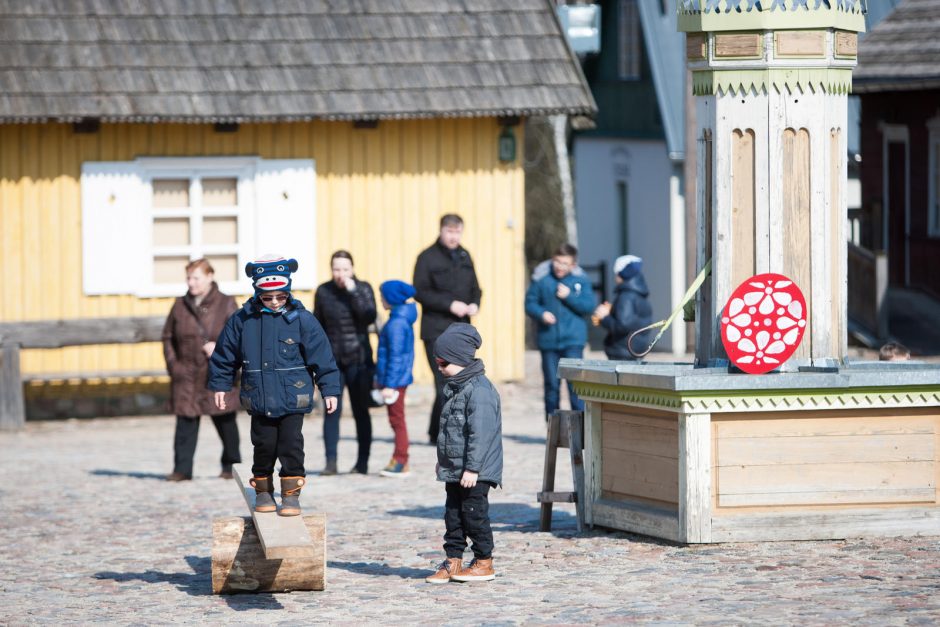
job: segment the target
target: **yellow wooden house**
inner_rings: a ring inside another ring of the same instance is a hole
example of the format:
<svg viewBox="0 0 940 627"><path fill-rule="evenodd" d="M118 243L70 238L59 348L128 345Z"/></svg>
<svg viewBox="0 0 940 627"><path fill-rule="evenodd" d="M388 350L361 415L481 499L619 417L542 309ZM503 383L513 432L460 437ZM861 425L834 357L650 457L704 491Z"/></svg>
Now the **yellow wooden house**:
<svg viewBox="0 0 940 627"><path fill-rule="evenodd" d="M254 256L271 251L297 258L301 267L293 285L309 308L314 286L329 279L329 257L338 248L353 252L357 275L375 285L390 278L411 280L415 259L437 237L439 216L453 212L465 218L464 245L473 255L484 296L477 323L484 338L482 356L497 381L523 377L525 268L523 256L524 200L522 120L531 115L594 113L594 102L548 1L433 3L420 0L337 2L194 3L180 0L128 5L69 0L49 15L40 4L22 3L0 15L0 199L1 322L107 317L164 315L185 290L183 266L190 258L209 257L224 292L243 296L251 291L241 268ZM163 371L161 346L147 343L23 351L21 365L26 376ZM431 376L423 359L416 359L415 377L426 381Z"/></svg>

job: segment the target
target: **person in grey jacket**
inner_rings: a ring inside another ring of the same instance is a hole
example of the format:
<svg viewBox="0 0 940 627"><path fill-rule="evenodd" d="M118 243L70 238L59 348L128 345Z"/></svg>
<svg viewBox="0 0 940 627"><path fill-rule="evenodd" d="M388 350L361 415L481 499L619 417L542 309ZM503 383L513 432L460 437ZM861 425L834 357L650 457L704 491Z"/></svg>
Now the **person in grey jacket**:
<svg viewBox="0 0 940 627"><path fill-rule="evenodd" d="M501 402L498 392L486 376L483 361L473 356L483 342L476 329L468 323L452 323L435 341L434 354L437 367L446 378L437 449L437 479L445 483L446 494L444 547L446 559L434 574L425 579L430 583L487 581L495 578L492 555L493 536L489 518L488 492L501 484L503 463L501 427ZM474 559L468 567L463 568L462 557L470 538Z"/></svg>

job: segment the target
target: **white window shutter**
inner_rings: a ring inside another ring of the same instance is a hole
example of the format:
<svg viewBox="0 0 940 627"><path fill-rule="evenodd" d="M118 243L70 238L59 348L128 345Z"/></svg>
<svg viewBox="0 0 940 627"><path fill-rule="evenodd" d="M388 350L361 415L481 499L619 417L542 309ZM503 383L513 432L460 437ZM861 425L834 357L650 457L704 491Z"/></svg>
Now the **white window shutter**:
<svg viewBox="0 0 940 627"><path fill-rule="evenodd" d="M316 285L316 219L315 170L313 160L262 160L258 162L255 180L256 199L255 208L255 248L253 258L266 253L273 253L297 259L299 267L292 280L292 289L313 289Z"/></svg>
<svg viewBox="0 0 940 627"><path fill-rule="evenodd" d="M145 258L142 254L149 250L149 243L143 241L146 235L143 225L144 203L148 202L149 195L142 183L137 164L130 162L87 162L82 165L81 189L82 207L82 263L83 287L85 295L132 294L141 280Z"/></svg>

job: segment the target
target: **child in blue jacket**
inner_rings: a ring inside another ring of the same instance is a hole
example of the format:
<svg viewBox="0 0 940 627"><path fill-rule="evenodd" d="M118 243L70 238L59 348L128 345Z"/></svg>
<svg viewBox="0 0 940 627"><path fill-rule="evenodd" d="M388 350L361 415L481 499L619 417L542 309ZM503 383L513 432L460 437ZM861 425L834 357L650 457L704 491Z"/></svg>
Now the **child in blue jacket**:
<svg viewBox="0 0 940 627"><path fill-rule="evenodd" d="M273 475L275 463L279 459L282 503L279 515L291 516L300 515L299 495L305 482L303 426L304 415L313 409L315 379L329 412L334 409L341 390L339 373L326 335L316 318L291 296L291 273L297 270L297 260L268 255L246 265L246 274L252 279L255 295L228 319L211 357L208 388L215 392L216 407L226 409L225 392L231 390L237 370L241 368L240 401L251 417L251 439L254 449L251 484L257 493L255 512L274 512L277 508L273 496Z"/></svg>
<svg viewBox="0 0 940 627"><path fill-rule="evenodd" d="M559 360L563 358L581 358L588 338L588 327L585 317L594 311L595 300L591 284L582 269L577 266L577 249L569 244L562 244L554 253L550 263L546 262L536 268L525 297L525 312L538 323L537 344L542 356L545 410L547 415L559 408L559 397L560 383L557 372ZM568 387L571 409L582 410L583 404L574 392L573 387L569 382Z"/></svg>
<svg viewBox="0 0 940 627"><path fill-rule="evenodd" d="M375 382L376 391L380 393L387 406L389 421L394 432L395 444L393 455L390 461L380 474L387 477L403 477L410 474L408 463L408 437L404 406L406 389L413 381L412 370L414 358L414 335L412 326L417 319L417 309L414 302L408 302L415 294L415 288L409 284L398 280L391 280L380 284L381 303L390 313L389 319L383 327L379 337Z"/></svg>

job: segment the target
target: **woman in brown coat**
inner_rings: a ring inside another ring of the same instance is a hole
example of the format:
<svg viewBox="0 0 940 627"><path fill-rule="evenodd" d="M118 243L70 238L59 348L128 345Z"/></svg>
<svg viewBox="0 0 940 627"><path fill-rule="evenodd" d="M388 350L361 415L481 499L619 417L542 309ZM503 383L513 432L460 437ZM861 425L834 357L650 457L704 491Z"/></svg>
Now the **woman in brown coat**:
<svg viewBox="0 0 940 627"><path fill-rule="evenodd" d="M210 415L223 444L221 478L232 479L232 464L240 462L239 435L234 412L223 412L216 408L212 392L207 390L208 362L224 324L237 307L234 299L220 292L214 280L214 270L206 259L197 259L186 266L188 293L174 302L164 327L162 335L164 354L171 380L172 410L177 416L174 444L174 470L166 479L170 481L183 481L192 479L193 463L201 415ZM237 389L227 393L225 407L238 407Z"/></svg>

